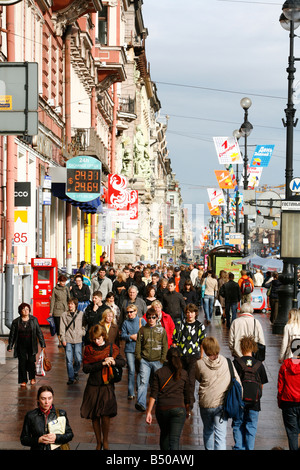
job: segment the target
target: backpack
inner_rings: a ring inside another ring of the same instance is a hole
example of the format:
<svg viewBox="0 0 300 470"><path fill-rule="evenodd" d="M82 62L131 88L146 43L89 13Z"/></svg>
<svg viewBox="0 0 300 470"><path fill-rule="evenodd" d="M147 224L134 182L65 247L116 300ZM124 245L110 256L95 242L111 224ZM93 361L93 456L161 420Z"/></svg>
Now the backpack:
<svg viewBox="0 0 300 470"><path fill-rule="evenodd" d="M245 278L247 279L243 279L241 286L241 291L243 295L246 295L252 293L253 289L253 287L252 283L251 283L249 278Z"/></svg>
<svg viewBox="0 0 300 470"><path fill-rule="evenodd" d="M245 404L249 405L253 405L258 402L262 395L262 385L260 377L257 372L262 363L258 360L252 367L248 366L240 357L236 357L235 359L242 368L243 372L241 378L243 389L243 400Z"/></svg>
<svg viewBox="0 0 300 470"><path fill-rule="evenodd" d="M244 407L244 403L242 397L242 388L240 384L236 379L234 375L232 361L227 357L228 365L230 370L231 376L231 382L228 388L225 393L224 400L223 411L220 418L220 422L224 417L226 418L239 419L242 411Z"/></svg>

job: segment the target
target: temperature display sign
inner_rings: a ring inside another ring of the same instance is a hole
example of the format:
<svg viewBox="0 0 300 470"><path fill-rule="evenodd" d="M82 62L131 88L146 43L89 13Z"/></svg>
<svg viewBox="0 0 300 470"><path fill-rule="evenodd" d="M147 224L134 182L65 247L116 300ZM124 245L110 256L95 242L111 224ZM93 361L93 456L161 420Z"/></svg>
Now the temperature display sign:
<svg viewBox="0 0 300 470"><path fill-rule="evenodd" d="M66 195L72 199L78 201L90 201L100 196L101 184L101 162L95 158L90 156L81 156L79 157L75 157L67 161L67 174Z"/></svg>

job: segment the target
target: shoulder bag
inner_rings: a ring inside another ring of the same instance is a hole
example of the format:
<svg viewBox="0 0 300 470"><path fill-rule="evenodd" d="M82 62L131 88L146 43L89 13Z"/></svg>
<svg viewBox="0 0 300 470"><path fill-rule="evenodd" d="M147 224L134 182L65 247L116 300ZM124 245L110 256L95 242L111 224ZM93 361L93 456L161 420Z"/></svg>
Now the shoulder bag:
<svg viewBox="0 0 300 470"><path fill-rule="evenodd" d="M122 379L122 374L123 370L122 367L118 367L116 364L111 366L112 371L112 375L110 379L110 383L117 383L121 381ZM112 357L113 351L113 346L111 342L110 344L110 357Z"/></svg>

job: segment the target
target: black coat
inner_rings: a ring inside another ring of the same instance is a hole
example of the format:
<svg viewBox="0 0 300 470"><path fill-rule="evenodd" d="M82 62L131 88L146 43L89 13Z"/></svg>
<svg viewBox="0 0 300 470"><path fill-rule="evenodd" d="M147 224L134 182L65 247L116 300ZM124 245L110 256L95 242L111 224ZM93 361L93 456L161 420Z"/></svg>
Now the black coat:
<svg viewBox="0 0 300 470"><path fill-rule="evenodd" d="M181 318L181 313L185 311L186 304L182 295L182 294L175 292L177 291L170 292L168 291L163 297L163 311L171 316L173 320L174 321Z"/></svg>
<svg viewBox="0 0 300 470"><path fill-rule="evenodd" d="M56 411L54 406L53 406L46 420L44 415L40 409L38 408L28 412L25 417L23 427L20 438L22 446L29 446L33 450L50 450L50 445L38 443L38 439L43 435L49 433L48 426L49 422L57 419ZM66 412L63 410L59 409L59 416L66 416L66 423L65 434L57 435L55 443L60 445L67 443L72 440L73 436L72 430L69 424Z"/></svg>
<svg viewBox="0 0 300 470"><path fill-rule="evenodd" d="M39 324L37 318L30 314L29 319L32 335L32 354L34 355L38 353L38 341L42 349L46 347L44 337ZM21 316L13 320L9 336L7 350L11 350L14 346L14 357L18 356L17 352L18 348L18 335L19 325L21 321Z"/></svg>
<svg viewBox="0 0 300 470"><path fill-rule="evenodd" d="M240 301L241 299L241 291L238 283L232 280L230 280L221 287L219 292L221 296L225 298L225 304L228 303L236 303Z"/></svg>

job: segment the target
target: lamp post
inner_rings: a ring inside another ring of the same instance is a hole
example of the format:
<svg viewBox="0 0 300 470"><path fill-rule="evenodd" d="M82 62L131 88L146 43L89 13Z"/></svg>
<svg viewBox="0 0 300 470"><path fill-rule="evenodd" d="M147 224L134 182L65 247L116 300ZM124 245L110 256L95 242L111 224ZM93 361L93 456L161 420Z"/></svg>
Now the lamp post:
<svg viewBox="0 0 300 470"><path fill-rule="evenodd" d="M240 232L239 213L239 179L238 168L238 164L236 164L236 175L235 173L236 180L236 184L237 186L235 202L236 206L236 218L235 222L236 228L236 233L238 233ZM238 141L242 134L241 133L239 129L233 131L233 135L236 139Z"/></svg>
<svg viewBox="0 0 300 470"><path fill-rule="evenodd" d="M286 121L283 120L283 124L286 128L286 157L285 180L285 201L292 200L292 193L290 188L290 184L293 177L293 134L294 128L297 124L297 120L294 119L295 115L295 111L293 100L293 89L295 69L295 61L300 59L294 58L294 31L300 24L300 0L287 0L282 7L282 13L279 20L282 27L290 33L288 66L287 70L288 76L288 100L286 110L285 108ZM282 210L281 217L281 255L283 262L283 270L279 278L282 284L278 291L279 302L278 315L273 325L272 332L275 334L282 334L285 325L288 319L288 312L293 306L297 306L297 300L294 294L294 274L297 267L294 261L294 270L290 260L294 256L290 252L288 257L284 257L282 240L289 228L286 223L282 224L285 217ZM293 233L289 233L290 240L292 241Z"/></svg>
<svg viewBox="0 0 300 470"><path fill-rule="evenodd" d="M250 98L244 97L240 102L241 107L244 109L244 121L240 128L240 132L244 139L244 154L243 158L244 166L244 182L243 186L244 190L248 190L248 159L247 140L253 128L252 124L248 120L248 109L252 106L252 102ZM244 257L248 256L249 253L248 248L248 239L249 241L248 232L248 215L244 214Z"/></svg>

